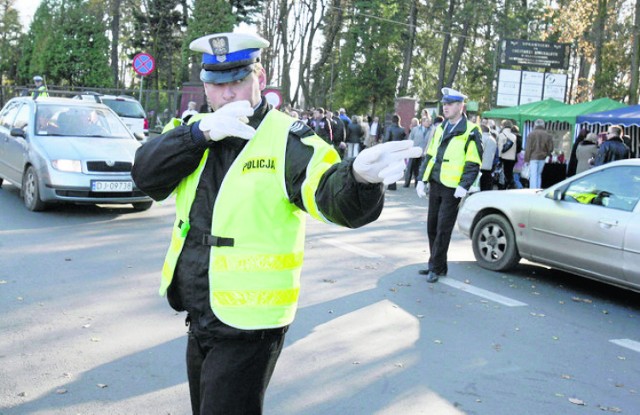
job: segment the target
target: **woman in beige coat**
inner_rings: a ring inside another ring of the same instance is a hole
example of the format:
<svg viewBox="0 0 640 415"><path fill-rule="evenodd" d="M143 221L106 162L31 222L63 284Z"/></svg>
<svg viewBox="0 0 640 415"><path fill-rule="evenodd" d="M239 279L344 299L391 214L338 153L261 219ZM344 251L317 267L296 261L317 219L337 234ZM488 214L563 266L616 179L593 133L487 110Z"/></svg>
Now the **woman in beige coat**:
<svg viewBox="0 0 640 415"><path fill-rule="evenodd" d="M592 167L589 160L594 160L598 152L597 137L596 133L589 133L581 143L577 146L576 151L576 157L577 161L576 174L580 173Z"/></svg>

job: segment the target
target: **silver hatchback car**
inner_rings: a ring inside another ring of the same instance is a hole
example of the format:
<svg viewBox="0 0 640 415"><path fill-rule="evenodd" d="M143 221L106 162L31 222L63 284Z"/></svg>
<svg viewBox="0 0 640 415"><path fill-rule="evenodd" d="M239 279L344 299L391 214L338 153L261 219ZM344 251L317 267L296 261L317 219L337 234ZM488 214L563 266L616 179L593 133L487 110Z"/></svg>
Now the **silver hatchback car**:
<svg viewBox="0 0 640 415"><path fill-rule="evenodd" d="M48 204L61 202L99 204L132 204L135 210L146 210L152 206L152 200L136 187L130 175L136 150L140 144L118 116L109 108L103 104L63 98L39 98L22 97L11 99L0 112L0 186L4 179L20 188L25 205L29 210L38 211L45 209Z"/></svg>
<svg viewBox="0 0 640 415"><path fill-rule="evenodd" d="M503 271L514 267L521 258L586 277L640 292L640 187L640 158L610 163L594 168L556 184L545 190L533 189L477 192L465 198L459 210L458 227L464 235L471 238L473 251L477 262L481 267L496 271Z"/></svg>

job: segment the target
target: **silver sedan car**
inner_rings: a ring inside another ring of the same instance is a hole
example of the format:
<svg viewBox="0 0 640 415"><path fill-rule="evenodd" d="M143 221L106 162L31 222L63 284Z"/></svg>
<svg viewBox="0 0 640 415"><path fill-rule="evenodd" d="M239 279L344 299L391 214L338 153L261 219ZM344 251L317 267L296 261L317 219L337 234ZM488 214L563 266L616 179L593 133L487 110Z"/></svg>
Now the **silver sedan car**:
<svg viewBox="0 0 640 415"><path fill-rule="evenodd" d="M480 192L469 195L459 208L458 226L462 233L471 239L474 256L481 267L496 271L504 271L514 267L522 258L554 268L640 292L640 192L640 159L631 159L611 163L592 169L558 183L545 190L531 189Z"/></svg>
<svg viewBox="0 0 640 415"><path fill-rule="evenodd" d="M19 188L27 209L34 211L44 210L49 203L130 204L137 210L145 210L151 207L153 201L136 187L130 175L135 153L140 144L115 113L104 104L61 98L39 98L22 97L11 99L0 112L0 186L5 179Z"/></svg>

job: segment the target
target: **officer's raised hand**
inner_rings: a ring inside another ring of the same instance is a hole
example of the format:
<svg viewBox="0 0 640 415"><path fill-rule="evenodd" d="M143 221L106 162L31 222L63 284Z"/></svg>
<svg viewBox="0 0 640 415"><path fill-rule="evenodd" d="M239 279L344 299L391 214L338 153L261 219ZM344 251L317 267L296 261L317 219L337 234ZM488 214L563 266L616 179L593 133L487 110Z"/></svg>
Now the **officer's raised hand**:
<svg viewBox="0 0 640 415"><path fill-rule="evenodd" d="M363 183L378 183L382 182L386 185L393 183L403 177L405 166L404 159L411 158L419 158L422 154L422 148L413 146L413 141L409 140L393 141L377 145L366 149L359 153L353 164L353 170L356 180Z"/></svg>
<svg viewBox="0 0 640 415"><path fill-rule="evenodd" d="M229 103L223 106L213 113L207 115L200 120L199 125L199 129L204 132L205 137L209 140L218 141L228 137L238 137L248 140L252 138L256 133L255 129L248 125L248 118L255 113L249 101L244 100Z"/></svg>

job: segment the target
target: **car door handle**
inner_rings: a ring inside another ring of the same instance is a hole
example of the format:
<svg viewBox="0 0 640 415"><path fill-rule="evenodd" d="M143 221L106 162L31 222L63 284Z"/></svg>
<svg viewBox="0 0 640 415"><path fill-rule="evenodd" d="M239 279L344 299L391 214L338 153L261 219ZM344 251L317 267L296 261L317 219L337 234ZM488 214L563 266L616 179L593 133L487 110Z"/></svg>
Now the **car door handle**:
<svg viewBox="0 0 640 415"><path fill-rule="evenodd" d="M602 228L607 228L607 229L618 225L618 221L616 220L611 220L601 219L600 218L599 223Z"/></svg>

